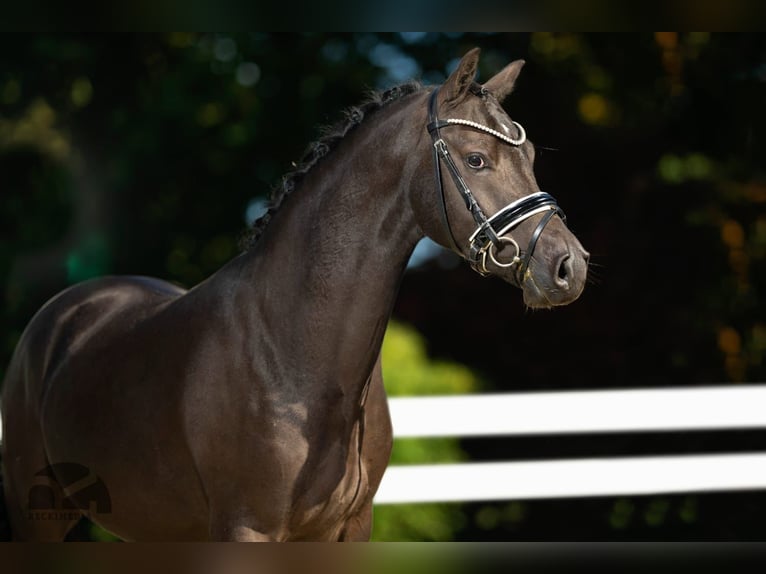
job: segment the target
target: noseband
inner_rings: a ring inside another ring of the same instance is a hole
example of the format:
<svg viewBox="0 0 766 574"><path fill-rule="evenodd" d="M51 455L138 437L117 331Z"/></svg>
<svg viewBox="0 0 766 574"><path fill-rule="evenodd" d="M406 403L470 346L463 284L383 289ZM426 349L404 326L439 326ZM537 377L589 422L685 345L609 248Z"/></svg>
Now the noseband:
<svg viewBox="0 0 766 574"><path fill-rule="evenodd" d="M520 132L519 139L514 139L488 127L469 120L453 119L439 120L436 111L438 87L432 93L429 100L429 121L427 128L433 140L435 174L440 196L442 217L449 234L453 249L465 257L475 271L484 276L488 275L487 257L498 267L507 268L518 266L516 276L518 283L522 284L537 242L544 229L555 214L565 221L565 215L551 195L543 192L533 193L507 205L489 218L485 215L459 171L440 133L440 129L457 125L463 125L485 132L513 146L521 146L526 140L525 131L520 124L513 122ZM458 246L449 222L441 171L441 161L443 161L477 226L469 240L468 257ZM522 251L514 239L506 235L527 219L539 213L545 213L533 233L526 250ZM510 263L501 263L492 251L499 252L505 245L513 245L517 251ZM488 93L482 88L478 88L475 93L483 97Z"/></svg>

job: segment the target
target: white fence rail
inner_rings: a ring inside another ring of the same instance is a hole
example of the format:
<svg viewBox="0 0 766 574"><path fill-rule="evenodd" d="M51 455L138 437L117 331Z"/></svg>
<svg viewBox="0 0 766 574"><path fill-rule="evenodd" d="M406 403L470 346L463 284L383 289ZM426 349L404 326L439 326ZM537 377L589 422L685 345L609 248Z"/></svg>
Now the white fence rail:
<svg viewBox="0 0 766 574"><path fill-rule="evenodd" d="M538 434L609 433L753 429L766 428L766 385L647 390L553 392L433 397L391 398L390 405L395 437L438 437L513 436ZM507 462L394 466L388 468L375 500L379 504L473 501L725 491L766 488L766 449L761 453L626 457Z"/></svg>
<svg viewBox="0 0 766 574"><path fill-rule="evenodd" d="M648 390L559 392L434 397L391 398L390 405L395 437L489 436L508 435L682 431L766 428L766 385ZM392 466L387 471L375 500L379 504L423 502L443 502L726 491L749 489L766 489L766 448L763 453L605 458L536 461Z"/></svg>
<svg viewBox="0 0 766 574"><path fill-rule="evenodd" d="M427 397L396 397L388 400L396 437L480 436L655 431L735 429L766 427L766 384L731 387L703 387L678 389L520 393Z"/></svg>

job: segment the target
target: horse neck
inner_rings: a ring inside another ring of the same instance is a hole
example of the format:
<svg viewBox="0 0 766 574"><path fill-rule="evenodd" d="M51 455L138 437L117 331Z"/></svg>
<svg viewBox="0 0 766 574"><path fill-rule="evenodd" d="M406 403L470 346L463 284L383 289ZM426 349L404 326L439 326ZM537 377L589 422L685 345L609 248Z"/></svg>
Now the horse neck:
<svg viewBox="0 0 766 574"><path fill-rule="evenodd" d="M313 168L272 219L259 241L241 260L237 289L241 306L248 309L248 326L255 340L285 354L280 370L295 370L280 376L298 379L304 384L339 386L341 396L358 397L376 361L406 263L422 233L416 223L409 199L410 185L423 162L416 162L416 147L421 146L425 117L411 120L412 104L397 102L386 106L347 135L334 151Z"/></svg>

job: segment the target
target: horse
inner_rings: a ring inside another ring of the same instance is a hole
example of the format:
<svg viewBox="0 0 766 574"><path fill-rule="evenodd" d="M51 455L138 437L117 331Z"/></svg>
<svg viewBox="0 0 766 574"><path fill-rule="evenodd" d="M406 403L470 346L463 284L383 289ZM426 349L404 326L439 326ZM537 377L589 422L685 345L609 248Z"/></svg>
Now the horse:
<svg viewBox="0 0 766 574"><path fill-rule="evenodd" d="M493 275L521 289L527 307L549 308L570 303L580 296L587 277L588 254L568 228L555 198L539 189L533 172L534 148L521 125L509 117L501 103L511 93L524 61L513 61L482 85L475 81L480 49L473 48L439 87L410 82L378 93L348 111L336 128L310 147L295 171L285 177L267 213L254 224L244 251L189 291L159 279L140 276L107 276L74 285L53 297L32 317L17 346L8 369L2 395L4 492L14 540L61 541L83 515L125 541L357 541L371 538L373 499L389 460L393 434L381 369L382 340L410 254L424 235L456 253L482 275ZM50 506L67 511L41 512Z"/></svg>

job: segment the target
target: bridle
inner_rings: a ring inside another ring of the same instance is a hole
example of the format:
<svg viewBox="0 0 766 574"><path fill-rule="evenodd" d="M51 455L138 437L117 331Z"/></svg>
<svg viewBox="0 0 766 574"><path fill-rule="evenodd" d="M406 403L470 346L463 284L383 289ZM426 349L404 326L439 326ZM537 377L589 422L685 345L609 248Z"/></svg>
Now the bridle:
<svg viewBox="0 0 766 574"><path fill-rule="evenodd" d="M457 119L438 120L437 112L438 86L429 97L429 121L427 128L433 140L435 175L440 197L442 218L447 229L453 249L467 259L473 269L483 276L488 275L487 258L500 268L519 266L516 275L517 283L522 284L536 245L543 231L553 216L557 215L565 222L565 215L551 195L541 192L530 194L507 205L489 218L485 215L458 169L440 133L440 129L457 125L467 126L492 135L513 146L521 146L526 140L526 133L520 124L513 122L521 134L518 139L514 139L488 127L473 121ZM468 256L458 247L449 221L441 172L441 161L443 161L476 224L477 228L469 238ZM526 250L522 252L517 242L507 234L528 218L541 213L545 213L533 233ZM499 262L492 251L500 251L505 245L513 245L517 252L510 263ZM484 97L488 94L484 88L478 87L471 90L479 96Z"/></svg>

